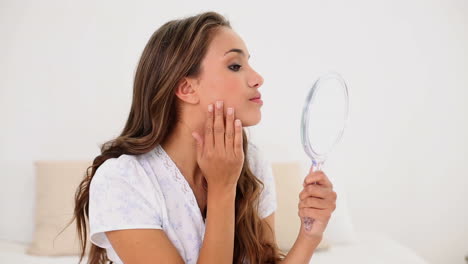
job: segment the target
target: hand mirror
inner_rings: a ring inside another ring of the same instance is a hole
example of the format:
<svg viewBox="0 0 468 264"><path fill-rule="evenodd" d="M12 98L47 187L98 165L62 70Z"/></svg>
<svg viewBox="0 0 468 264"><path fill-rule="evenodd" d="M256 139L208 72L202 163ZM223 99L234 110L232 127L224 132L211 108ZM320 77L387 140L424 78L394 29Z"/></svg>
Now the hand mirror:
<svg viewBox="0 0 468 264"><path fill-rule="evenodd" d="M344 80L337 72L328 72L318 78L310 90L307 96L303 107L301 127L301 135L302 145L306 153L311 159L313 171L321 170L323 164L333 148L340 140L348 121L348 107L349 103L348 94L348 89ZM304 217L303 222L306 232L311 230L314 219L308 217Z"/></svg>

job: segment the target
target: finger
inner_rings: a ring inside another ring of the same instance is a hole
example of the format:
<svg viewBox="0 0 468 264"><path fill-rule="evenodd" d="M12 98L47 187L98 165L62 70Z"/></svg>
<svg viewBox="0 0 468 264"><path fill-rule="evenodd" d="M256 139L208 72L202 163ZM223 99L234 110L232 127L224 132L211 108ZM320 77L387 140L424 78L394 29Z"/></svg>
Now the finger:
<svg viewBox="0 0 468 264"><path fill-rule="evenodd" d="M225 135L224 120L224 116L223 101L217 101L216 104L215 114L214 127L214 148L220 152L221 153L225 151Z"/></svg>
<svg viewBox="0 0 468 264"><path fill-rule="evenodd" d="M192 135L194 138L196 142L197 155L197 159L200 160L202 156L203 150L203 141L199 134L197 132L193 132Z"/></svg>
<svg viewBox="0 0 468 264"><path fill-rule="evenodd" d="M329 202L325 200L313 197L308 197L305 199L300 201L298 205L298 207L299 209L304 208L312 208L322 210L331 207L330 202Z"/></svg>
<svg viewBox="0 0 468 264"><path fill-rule="evenodd" d="M204 145L204 149L202 150L213 149L213 140L214 142L213 135L213 118L214 120L213 113L213 104L209 104L208 107L207 118L205 126Z"/></svg>
<svg viewBox="0 0 468 264"><path fill-rule="evenodd" d="M311 182L313 183L307 182L306 184L306 180L308 176L316 172L314 170L314 165L311 165L308 173L304 179L303 184L303 186L306 186L308 184L316 184L316 182Z"/></svg>
<svg viewBox="0 0 468 264"><path fill-rule="evenodd" d="M312 184L315 182L316 184L331 188L333 188L333 185L323 171L319 170L319 171L310 172L306 177L304 180L304 182L303 186L310 184Z"/></svg>
<svg viewBox="0 0 468 264"><path fill-rule="evenodd" d="M226 148L226 152L232 155L235 155L234 152L234 108L230 107L231 108L227 108L226 127L225 138Z"/></svg>
<svg viewBox="0 0 468 264"><path fill-rule="evenodd" d="M316 185L310 184L312 185L308 185L300 192L299 197L300 200L303 200L310 196L313 197L324 199L328 197L329 193L329 189L326 189L322 187Z"/></svg>
<svg viewBox="0 0 468 264"><path fill-rule="evenodd" d="M234 146L234 150L236 157L243 157L243 138L242 127L242 123L240 119L236 119L235 122L234 126L235 131Z"/></svg>

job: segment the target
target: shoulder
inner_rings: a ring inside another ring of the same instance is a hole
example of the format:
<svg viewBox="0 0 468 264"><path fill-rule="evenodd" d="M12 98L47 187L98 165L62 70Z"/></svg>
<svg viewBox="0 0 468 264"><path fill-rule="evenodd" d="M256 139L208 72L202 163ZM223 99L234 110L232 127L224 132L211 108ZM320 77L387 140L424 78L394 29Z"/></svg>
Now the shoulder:
<svg viewBox="0 0 468 264"><path fill-rule="evenodd" d="M264 153L257 144L254 143L249 141L248 145L247 156L247 160L248 158L250 168L252 171L258 178L262 179L266 176L265 175L269 173L270 167L271 166L270 162L266 157Z"/></svg>
<svg viewBox="0 0 468 264"><path fill-rule="evenodd" d="M258 145L250 141L248 141L247 152L247 157L250 163L256 163L262 158L262 154L263 154L259 148Z"/></svg>
<svg viewBox="0 0 468 264"><path fill-rule="evenodd" d="M104 181L108 182L113 181L124 181L130 183L141 180L148 177L145 168L144 155L131 155L123 154L116 158L110 158L105 161L100 165L96 171L94 176L92 182L100 182Z"/></svg>
<svg viewBox="0 0 468 264"><path fill-rule="evenodd" d="M95 200L94 204L112 204L116 205L120 203L124 207L130 203L141 205L141 199L142 199L153 208L157 207L157 204L161 204L162 191L154 174L148 164L149 163L140 157L143 155L128 155L124 154L116 158L112 158L105 160L96 171L90 183L90 196ZM140 202L136 202L139 198Z"/></svg>
<svg viewBox="0 0 468 264"><path fill-rule="evenodd" d="M276 209L276 186L272 168L272 164L266 156L264 151L257 145L253 143L249 143L247 154L251 156L248 157L249 161L249 166L252 172L263 184L260 194L259 199L259 205L258 209L259 215L262 219L272 214Z"/></svg>

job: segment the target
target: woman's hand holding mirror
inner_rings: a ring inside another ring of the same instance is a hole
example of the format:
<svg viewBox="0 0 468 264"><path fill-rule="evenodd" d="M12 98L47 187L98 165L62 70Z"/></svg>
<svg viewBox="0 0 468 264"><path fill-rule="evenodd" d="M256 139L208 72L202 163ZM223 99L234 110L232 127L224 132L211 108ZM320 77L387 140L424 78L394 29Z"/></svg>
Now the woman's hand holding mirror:
<svg viewBox="0 0 468 264"><path fill-rule="evenodd" d="M303 189L298 196L300 201L298 205L299 210L298 214L301 219L301 233L307 237L318 238L321 240L324 231L331 217L332 212L335 210L336 206L337 193L333 189L333 185L323 171L320 170L314 171L312 166L309 173L306 177L303 184ZM304 224L302 220L303 218L314 219L313 224L310 231L304 232Z"/></svg>

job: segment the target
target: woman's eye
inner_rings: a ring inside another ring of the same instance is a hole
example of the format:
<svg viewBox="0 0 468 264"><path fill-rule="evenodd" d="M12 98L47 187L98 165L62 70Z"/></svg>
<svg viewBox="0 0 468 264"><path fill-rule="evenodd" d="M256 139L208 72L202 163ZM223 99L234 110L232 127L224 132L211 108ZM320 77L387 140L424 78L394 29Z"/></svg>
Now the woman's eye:
<svg viewBox="0 0 468 264"><path fill-rule="evenodd" d="M230 68L230 69L234 71L238 71L241 66L242 65L234 64L228 67ZM232 68L230 67L238 67L237 70L235 70Z"/></svg>

